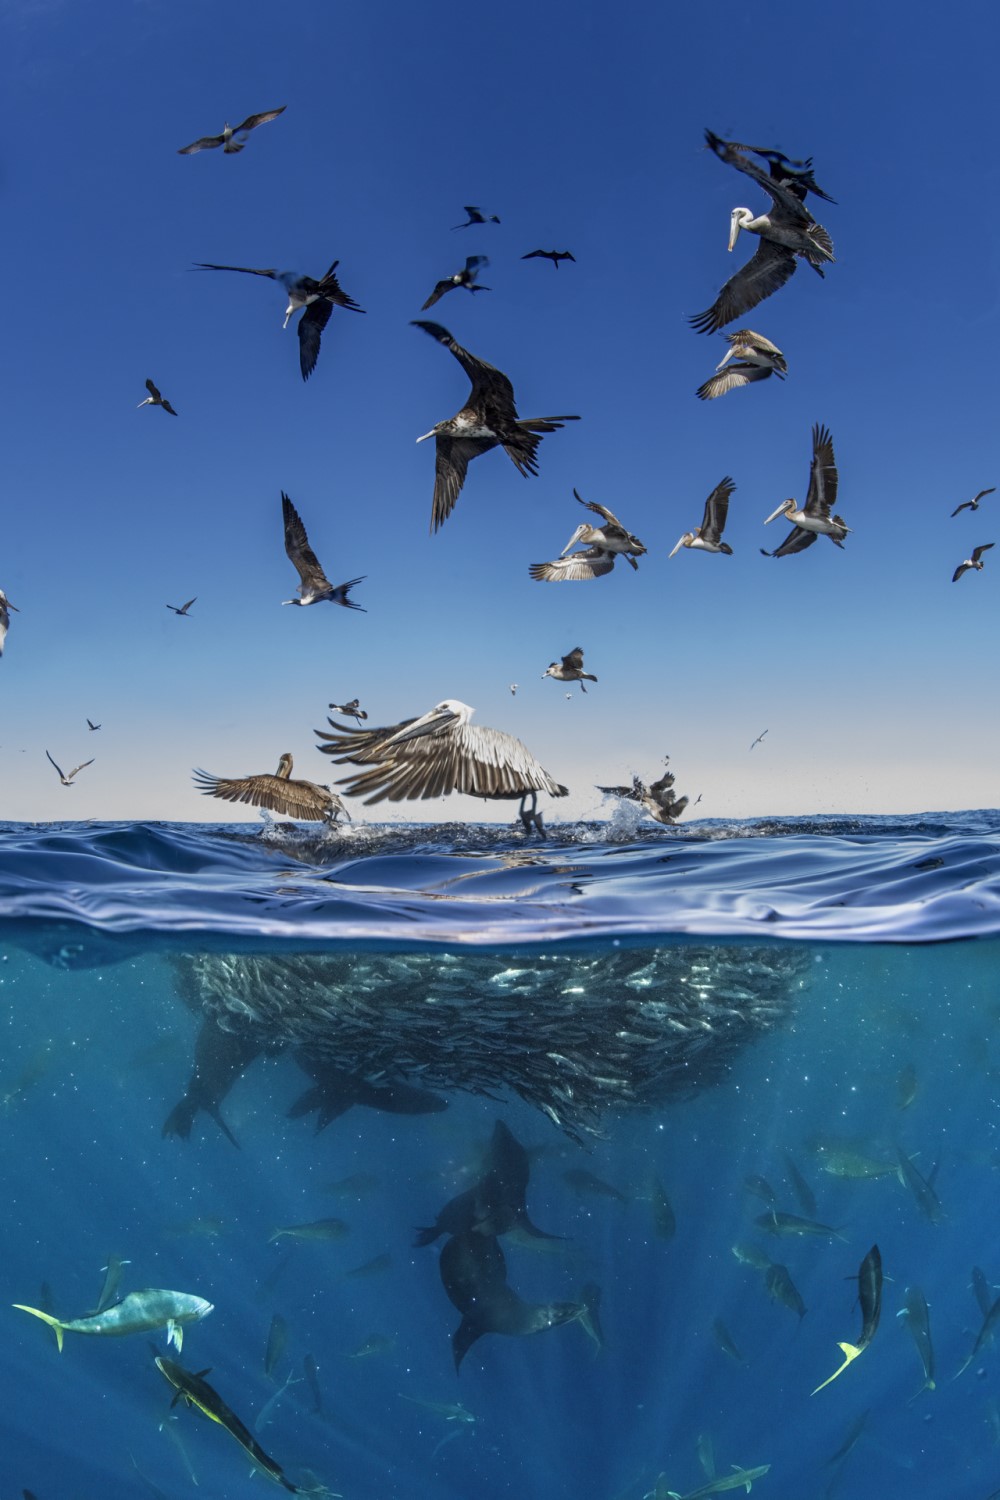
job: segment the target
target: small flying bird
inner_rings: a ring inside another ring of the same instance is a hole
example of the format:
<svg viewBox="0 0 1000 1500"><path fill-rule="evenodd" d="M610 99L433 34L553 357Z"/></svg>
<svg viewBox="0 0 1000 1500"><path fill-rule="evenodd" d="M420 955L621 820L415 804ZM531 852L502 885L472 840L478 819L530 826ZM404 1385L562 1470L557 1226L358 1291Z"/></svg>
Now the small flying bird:
<svg viewBox="0 0 1000 1500"><path fill-rule="evenodd" d="M292 271L280 271L272 268L258 269L208 263L195 263L198 268L252 274L274 280L282 285L288 294L283 328L287 328L289 320L296 311L304 309L298 325L301 376L304 381L309 379L317 363L322 335L335 306L360 313L366 312L343 291L335 273L340 260L335 260L320 280Z"/></svg>
<svg viewBox="0 0 1000 1500"><path fill-rule="evenodd" d="M995 492L996 487L989 487L978 492L972 499L961 504L951 513L952 518L958 515L962 510L967 509L974 511L978 510L980 501L986 496Z"/></svg>
<svg viewBox="0 0 1000 1500"><path fill-rule="evenodd" d="M580 681L581 692L586 692L583 679L598 682L597 677L583 670L583 649L578 647L574 649L559 660L550 664L542 675L543 679L548 676L560 681Z"/></svg>
<svg viewBox="0 0 1000 1500"><path fill-rule="evenodd" d="M512 384L505 374L462 348L448 331L437 323L417 320L413 323L450 350L473 384L467 402L455 416L438 423L416 441L436 438L436 470L430 530L436 532L450 515L464 483L469 461L501 444L522 476L537 475L537 451L542 435L558 430L567 421L580 418L564 415L537 419L518 419Z"/></svg>
<svg viewBox="0 0 1000 1500"><path fill-rule="evenodd" d="M830 514L837 498L838 478L831 433L823 425L815 424L812 431L813 450L807 499L803 508L797 509L795 499L785 500L763 523L768 524L782 514L795 527L779 548L771 552L761 549L762 555L779 557L799 552L811 546L819 534L827 535L834 544L841 548L849 530L840 516Z"/></svg>
<svg viewBox="0 0 1000 1500"><path fill-rule="evenodd" d="M518 738L504 732L469 723L475 709L456 700L444 700L424 715L387 727L359 730L327 720L334 732L315 731L319 739L328 742L317 747L341 764L347 763L367 768L340 781L350 795L365 796L365 805L440 797L458 792L490 800L520 799L519 815L527 833L533 827L544 838L542 815L537 809L537 792L545 791L558 798L569 794L566 787L556 782Z"/></svg>
<svg viewBox="0 0 1000 1500"><path fill-rule="evenodd" d="M725 336L730 345L730 350L716 368L717 373L701 385L696 392L699 399L710 400L725 394L729 391L767 378L773 373L784 379L788 366L781 351L770 341L749 329L744 329ZM736 359L737 363L726 367L731 359Z"/></svg>
<svg viewBox="0 0 1000 1500"><path fill-rule="evenodd" d="M272 121L285 111L286 106L282 106L277 109L254 114L248 117L238 126L232 127L226 122L222 135L204 137L178 150L178 154L194 154L205 149L212 149L222 146L225 154L237 154L243 150L250 132L262 124Z"/></svg>
<svg viewBox="0 0 1000 1500"><path fill-rule="evenodd" d="M509 690L512 696L516 696L518 685L517 683L510 683L509 686Z"/></svg>
<svg viewBox="0 0 1000 1500"><path fill-rule="evenodd" d="M299 820L336 822L341 813L350 822L350 815L341 799L328 788L303 779L291 779L293 760L291 753L283 753L274 774L267 773L235 779L220 778L196 769L192 774L197 787L203 794L267 809Z"/></svg>
<svg viewBox="0 0 1000 1500"><path fill-rule="evenodd" d="M46 755L50 762L57 772L63 786L70 786L74 784L74 779L81 770L93 763L93 758L82 763L67 775L63 773L61 769L54 760L49 752L46 750Z"/></svg>
<svg viewBox="0 0 1000 1500"><path fill-rule="evenodd" d="M756 745L761 743L766 735L769 732L766 728L752 743L749 749L752 750Z"/></svg>
<svg viewBox="0 0 1000 1500"><path fill-rule="evenodd" d="M479 255L467 257L464 269L451 276L438 281L433 291L423 305L421 310L426 310L437 302L448 292L462 286L471 293L489 291L491 288L474 284L481 269L489 265L489 259L485 256Z"/></svg>
<svg viewBox="0 0 1000 1500"><path fill-rule="evenodd" d="M553 250L547 250L537 249L522 256L521 259L540 258L546 258L552 261L554 268L558 270L560 260L567 260L575 262L575 258L570 251L560 252Z"/></svg>
<svg viewBox="0 0 1000 1500"><path fill-rule="evenodd" d="M733 166L762 186L772 199L771 210L756 216L745 206L732 210L728 249L732 252L741 229L760 235L760 244L752 259L723 286L713 306L689 321L697 332L713 333L754 307L785 284L797 269L797 257L803 258L822 278L825 264L834 260L832 240L824 227L816 222L803 203L801 192L773 178L734 144L728 143L706 130L706 141L721 160Z"/></svg>
<svg viewBox="0 0 1000 1500"><path fill-rule="evenodd" d="M146 399L138 403L137 410L148 404L162 407L165 411L174 416L178 415L168 400L164 399L159 390L151 379L147 379L145 384L149 394Z"/></svg>
<svg viewBox="0 0 1000 1500"><path fill-rule="evenodd" d="M529 575L536 581L586 581L609 573L614 569L615 553L597 546L584 549L548 562L536 563L529 566Z"/></svg>
<svg viewBox="0 0 1000 1500"><path fill-rule="evenodd" d="M182 607L178 607L167 604L166 607L179 616L187 616L191 607L196 600L196 596L186 602Z"/></svg>
<svg viewBox="0 0 1000 1500"><path fill-rule="evenodd" d="M300 517L289 497L282 491L282 504L285 550L300 576L301 582L297 592L299 597L281 602L304 607L322 601L327 601L364 612L363 607L353 602L348 596L349 590L364 581L367 575L355 578L335 587L331 585L309 544L306 532Z"/></svg>
<svg viewBox="0 0 1000 1500"><path fill-rule="evenodd" d="M9 626L9 611L20 612L18 608L9 601L1 588L0 590L0 656L2 656L5 641Z"/></svg>
<svg viewBox="0 0 1000 1500"><path fill-rule="evenodd" d="M613 554L622 555L634 571L639 569L634 557L646 554L647 548L638 538L628 531L611 511L598 503L584 501L574 487L573 494L579 503L603 519L605 525L598 527L585 523L579 525L561 554L563 558L577 542L581 541L589 547L596 547Z"/></svg>
<svg viewBox="0 0 1000 1500"><path fill-rule="evenodd" d="M354 717L357 723L368 719L368 713L360 708L359 699L355 698L344 705L328 704L329 708L341 715Z"/></svg>
<svg viewBox="0 0 1000 1500"><path fill-rule="evenodd" d="M86 720L88 728L88 730L93 732L101 729L103 725L94 723L87 718Z"/></svg>
<svg viewBox="0 0 1000 1500"><path fill-rule="evenodd" d="M732 548L720 539L727 520L729 500L736 486L733 480L727 476L713 490L706 501L701 525L696 530L684 533L670 554L671 558L682 548L732 555Z"/></svg>
<svg viewBox="0 0 1000 1500"><path fill-rule="evenodd" d="M615 787L600 786L596 788L605 795L615 795L637 803L658 822L667 825L675 823L688 804L688 797L677 798L672 790L676 777L667 770L661 778L647 786L638 776L634 775L631 787L613 786Z"/></svg>
<svg viewBox="0 0 1000 1500"><path fill-rule="evenodd" d="M984 552L996 545L991 543L978 546L973 550L971 558L966 559L958 566L953 575L952 581L955 582L967 571L974 569L981 572L985 566L981 559Z"/></svg>
<svg viewBox="0 0 1000 1500"><path fill-rule="evenodd" d="M486 216L479 207L466 205L464 210L468 216L467 221L457 226L452 226L452 229L457 229L490 223L500 224L500 220L496 215Z"/></svg>

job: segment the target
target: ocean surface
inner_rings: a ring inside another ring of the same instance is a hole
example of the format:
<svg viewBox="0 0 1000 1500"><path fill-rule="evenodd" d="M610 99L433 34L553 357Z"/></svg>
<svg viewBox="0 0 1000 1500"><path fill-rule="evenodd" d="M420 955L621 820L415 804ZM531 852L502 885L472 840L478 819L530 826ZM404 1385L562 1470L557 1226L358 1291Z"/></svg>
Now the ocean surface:
<svg viewBox="0 0 1000 1500"><path fill-rule="evenodd" d="M1000 1072L1000 812L650 826L626 808L611 823L553 827L544 843L496 826L373 824L322 834L276 825L0 824L0 933L4 1394L0 1412L0 1500L108 1500L326 1492L366 1500L638 1500L734 1491L743 1470L762 1500L988 1500L1000 1484ZM142 1296L150 1288L207 1299L213 1311L183 1324L180 1352ZM65 1327L101 1304L139 1326L122 1337ZM217 1420L175 1397L166 1370L187 1381Z"/></svg>

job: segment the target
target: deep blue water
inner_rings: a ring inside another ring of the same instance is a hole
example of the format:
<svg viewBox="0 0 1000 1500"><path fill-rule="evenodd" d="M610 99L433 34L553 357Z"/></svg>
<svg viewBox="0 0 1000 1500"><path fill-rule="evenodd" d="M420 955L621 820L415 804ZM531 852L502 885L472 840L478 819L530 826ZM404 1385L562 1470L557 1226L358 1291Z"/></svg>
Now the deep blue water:
<svg viewBox="0 0 1000 1500"><path fill-rule="evenodd" d="M705 1485L697 1439L710 1434L718 1474L770 1464L753 1493L779 1500L984 1499L1000 1486L1000 1350L987 1340L957 1379L984 1320L968 1283L974 1265L1000 1293L1000 814L979 812L884 820L857 818L693 825L682 833L625 823L559 830L543 845L491 828L365 827L321 840L294 830L170 825L4 826L0 833L0 946L3 1245L4 1400L0 1409L0 1496L100 1498L277 1495L219 1426L178 1408L152 1356L168 1353L163 1331L114 1339L67 1334L62 1355L49 1329L10 1304L50 1305L67 1321L94 1308L110 1255L125 1258L121 1293L157 1286L207 1297L215 1311L186 1328L180 1363L201 1372L248 1427L288 1375L294 1379L257 1438L295 1483L317 1479L348 1498L628 1500ZM558 1241L502 1236L509 1285L530 1303L577 1302L586 1283L601 1288L602 1350L576 1319L528 1337L483 1336L455 1372L450 1338L460 1319L441 1285L438 1244L416 1249L413 1233L483 1175L486 1146L499 1119L530 1152L529 1217ZM227 1133L202 1110L184 1140L163 1126L188 1090L198 1035L257 1052L218 1104ZM287 1114L311 1083L302 1062L340 1069L338 1098L408 1085L447 1102L436 1112L405 1115L358 1101L317 1134L313 1116ZM861 1331L854 1280L873 1243L884 1262L881 1322L868 1348L831 1386L811 1396ZM929 1303L937 1388L926 1393L913 1335L897 1314L914 1287ZM788 1269L806 1316L769 1297L764 1272L733 1258L732 1244L749 1241ZM760 1177L775 1191L775 1209L816 1220L842 1237L769 1235ZM338 1239L268 1241L275 1229L336 1217L350 1226ZM263 1356L274 1314L285 1321L288 1342L268 1379ZM929 1187L922 1206L900 1177L900 1152ZM675 1230L653 1215L654 1177L670 1200ZM866 1411L861 1437L842 1463L827 1463ZM460 1424L420 1403L461 1404L476 1420ZM316 1360L322 1412L302 1375L305 1355ZM721 1351L712 1327L721 1318L743 1358ZM816 1198L812 1213L791 1177L790 1159ZM583 1170L620 1196L566 1179Z"/></svg>

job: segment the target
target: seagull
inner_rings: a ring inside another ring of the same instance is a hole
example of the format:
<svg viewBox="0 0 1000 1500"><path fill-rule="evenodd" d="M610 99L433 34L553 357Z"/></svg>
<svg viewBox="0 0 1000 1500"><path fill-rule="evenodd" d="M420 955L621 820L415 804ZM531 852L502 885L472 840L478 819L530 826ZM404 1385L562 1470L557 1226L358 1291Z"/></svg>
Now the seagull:
<svg viewBox="0 0 1000 1500"><path fill-rule="evenodd" d="M602 518L605 523L601 528L582 522L561 553L563 558L578 541L614 554L623 555L633 570L638 570L636 556L645 554L647 550L640 540L628 531L611 511L598 503L584 501L574 487L573 494L579 503Z"/></svg>
<svg viewBox="0 0 1000 1500"><path fill-rule="evenodd" d="M287 328L288 323L294 312L304 309L298 328L300 351L300 370L304 381L309 379L317 362L322 334L335 306L361 313L366 312L343 291L335 273L340 260L335 260L322 278L318 280L294 271L279 271L273 268L257 269L207 263L195 263L198 268L252 274L278 281L285 289L289 296L283 327Z"/></svg>
<svg viewBox="0 0 1000 1500"><path fill-rule="evenodd" d="M435 304L448 292L462 286L471 293L487 291L492 289L474 284L481 269L489 265L489 259L485 256L467 256L464 269L451 276L438 281L433 291L423 305L421 310L426 310Z"/></svg>
<svg viewBox="0 0 1000 1500"><path fill-rule="evenodd" d="M559 429L567 421L580 418L566 415L535 419L518 419L512 384L505 374L462 348L448 331L437 323L416 320L414 324L450 350L473 384L466 404L454 417L438 423L416 441L436 438L436 470L430 529L435 533L450 515L464 483L469 461L501 444L523 477L537 474L537 449L543 435Z"/></svg>
<svg viewBox="0 0 1000 1500"><path fill-rule="evenodd" d="M733 480L727 476L715 488L706 500L702 523L695 531L686 532L679 540L670 554L671 558L682 548L732 555L732 548L721 539L727 518L729 500L736 486Z"/></svg>
<svg viewBox="0 0 1000 1500"><path fill-rule="evenodd" d="M510 683L509 686L509 690L512 696L516 696L518 685L517 683Z"/></svg>
<svg viewBox="0 0 1000 1500"><path fill-rule="evenodd" d="M749 749L752 750L758 744L762 743L765 736L769 731L766 728L752 743Z"/></svg>
<svg viewBox="0 0 1000 1500"><path fill-rule="evenodd" d="M145 384L149 394L146 399L138 403L137 410L146 405L161 406L165 411L174 416L178 415L168 400L164 399L159 390L151 379L147 379Z"/></svg>
<svg viewBox="0 0 1000 1500"><path fill-rule="evenodd" d="M529 566L529 575L536 581L586 581L609 573L614 569L615 553L601 547L593 546L548 562L536 563Z"/></svg>
<svg viewBox="0 0 1000 1500"><path fill-rule="evenodd" d="M96 724L91 721L87 717L86 721L88 726L89 731L97 731L102 728L102 724Z"/></svg>
<svg viewBox="0 0 1000 1500"><path fill-rule="evenodd" d="M567 260L575 262L575 258L570 251L560 252L553 250L548 251L540 249L536 249L520 257L523 259L538 258L549 258L557 271L561 260Z"/></svg>
<svg viewBox="0 0 1000 1500"><path fill-rule="evenodd" d="M283 753L274 775L267 773L235 779L218 778L196 768L192 777L201 792L227 801L245 803L267 809L299 820L336 822L341 813L350 822L350 815L341 799L327 787L303 779L291 779L293 760L291 753Z"/></svg>
<svg viewBox="0 0 1000 1500"><path fill-rule="evenodd" d="M486 216L479 207L466 205L464 209L468 216L466 223L451 227L457 229L490 223L500 224L500 220L496 215Z"/></svg>
<svg viewBox="0 0 1000 1500"><path fill-rule="evenodd" d="M971 558L964 560L954 572L952 581L956 582L966 571L973 569L981 572L985 566L981 559L983 553L993 547L993 543L979 545L973 550Z"/></svg>
<svg viewBox="0 0 1000 1500"><path fill-rule="evenodd" d="M974 496L972 500L960 504L950 515L953 517L957 516L962 510L967 509L974 511L978 510L980 501L986 496L995 492L996 487L990 487L980 491Z"/></svg>
<svg viewBox="0 0 1000 1500"><path fill-rule="evenodd" d="M671 826L682 814L688 803L688 797L676 798L672 790L675 779L674 773L667 771L659 780L647 786L634 774L631 787L616 786L612 787L598 786L597 790L606 795L615 795L638 803L657 821Z"/></svg>
<svg viewBox="0 0 1000 1500"><path fill-rule="evenodd" d="M780 349L764 337L747 328L725 336L730 345L729 352L716 368L717 373L701 385L696 392L699 399L710 400L725 394L729 391L769 377L773 373L783 380L787 371L787 364ZM737 359L737 363L725 368L731 359Z"/></svg>
<svg viewBox="0 0 1000 1500"><path fill-rule="evenodd" d="M355 717L355 721L360 722L368 719L368 713L360 708L359 699L356 698L343 705L338 705L331 703L327 706L340 715Z"/></svg>
<svg viewBox="0 0 1000 1500"><path fill-rule="evenodd" d="M335 587L330 584L309 544L306 532L300 517L289 497L282 491L285 551L300 575L301 582L297 592L299 597L284 601L283 604L306 606L325 600L352 609L366 611L347 597L349 590L364 581L367 575L355 578Z"/></svg>
<svg viewBox="0 0 1000 1500"><path fill-rule="evenodd" d="M544 838L542 815L537 810L537 791L545 791L558 798L568 794L568 789L554 780L518 738L493 728L469 725L475 709L456 700L444 700L422 716L387 727L359 730L327 720L334 732L315 731L319 739L328 742L317 747L340 762L367 768L341 780L349 795L366 795L365 804L434 798L458 792L491 800L520 799L519 815L527 833L533 827Z"/></svg>
<svg viewBox="0 0 1000 1500"><path fill-rule="evenodd" d="M73 785L75 776L83 769L93 763L93 758L82 763L66 776L51 756L51 754L46 750L46 755L52 765L56 770L63 786L69 786Z"/></svg>
<svg viewBox="0 0 1000 1500"><path fill-rule="evenodd" d="M577 647L557 661L550 664L546 671L542 674L543 678L550 677L560 681L579 681L582 692L586 693L583 679L598 682L597 677L583 670L583 652L582 648Z"/></svg>
<svg viewBox="0 0 1000 1500"><path fill-rule="evenodd" d="M785 500L763 523L768 524L782 514L794 525L794 529L780 546L772 552L760 549L763 555L779 557L802 551L811 546L819 534L827 535L834 544L841 548L849 529L839 516L830 514L837 498L838 478L831 433L823 425L815 424L812 432L813 450L807 499L803 508L797 509L794 499Z"/></svg>
<svg viewBox="0 0 1000 1500"><path fill-rule="evenodd" d="M188 616L190 608L196 600L196 596L189 600L181 607L176 607L168 604L165 606L179 616Z"/></svg>
<svg viewBox="0 0 1000 1500"><path fill-rule="evenodd" d="M178 150L178 154L194 154L204 149L211 149L222 146L225 154L236 154L243 150L250 131L262 124L272 121L285 111L286 106L282 106L277 109L254 114L248 117L238 126L232 127L226 122L222 135L204 137Z"/></svg>
<svg viewBox="0 0 1000 1500"><path fill-rule="evenodd" d="M1 588L0 590L0 656L2 656L5 641L9 626L9 610L21 611L9 601Z"/></svg>
<svg viewBox="0 0 1000 1500"><path fill-rule="evenodd" d="M690 320L696 332L713 333L754 307L786 283L794 273L800 256L822 277L824 264L834 261L832 240L824 227L815 221L796 190L774 180L734 145L706 130L706 140L719 157L761 185L772 199L772 210L755 217L749 208L739 207L732 211L728 250L732 251L741 229L760 235L760 244L753 258L723 286L713 306Z"/></svg>

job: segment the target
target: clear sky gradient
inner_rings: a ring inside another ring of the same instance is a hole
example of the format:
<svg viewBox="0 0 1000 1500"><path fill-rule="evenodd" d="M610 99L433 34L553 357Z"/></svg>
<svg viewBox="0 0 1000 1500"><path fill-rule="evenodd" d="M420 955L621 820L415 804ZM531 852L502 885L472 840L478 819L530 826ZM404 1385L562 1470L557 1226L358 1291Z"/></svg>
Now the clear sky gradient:
<svg viewBox="0 0 1000 1500"><path fill-rule="evenodd" d="M270 769L291 750L296 773L322 782L340 771L314 748L329 703L359 696L373 724L397 722L452 696L474 705L478 721L516 733L573 793L549 817L606 813L593 784L658 775L664 755L705 816L976 807L997 803L1000 548L955 586L950 574L975 545L1000 540L1000 493L952 520L954 506L999 479L996 350L1000 313L994 61L1000 28L991 7L834 6L510 5L206 5L203 0L85 5L36 0L4 7L6 128L0 161L5 281L0 585L17 606L0 667L0 818L253 818L193 790L192 766L233 777ZM817 180L838 202L810 201L838 256L823 282L802 264L788 285L742 320L784 349L790 375L702 404L693 395L727 348L687 326L757 245L750 235L725 252L731 208L764 209L766 195L703 148L703 130L813 158ZM579 413L582 420L542 440L538 478L522 479L500 449L474 461L452 518L431 537L434 445L413 440L463 405L469 383L449 353L411 326L433 285L476 252L491 256L482 296L453 291L429 315L512 379L521 416ZM203 260L319 274L338 256L343 287L368 313L333 312L313 379L301 382L295 328L282 331L283 289L265 280L190 269ZM528 564L557 556L582 517L571 490L610 506L650 549L639 565L590 583L535 584ZM853 530L842 553L822 538L804 555L766 559L788 526L761 523L784 497L806 498L813 423L831 427L840 474L839 511ZM283 551L280 490L291 494L331 581L367 575L354 596L368 611L280 608L299 581ZM724 557L668 552L725 474L735 478ZM190 140L278 104L288 108L237 156L176 154ZM598 680L585 695L541 676L549 662L578 645ZM402 805L394 817L508 817L510 808L457 800ZM468 202L500 216L501 225L453 232ZM137 408L151 376L180 414ZM73 789L60 787L45 749L66 769L94 755ZM535 247L572 250L577 264L519 259ZM190 619L167 612L197 594Z"/></svg>

